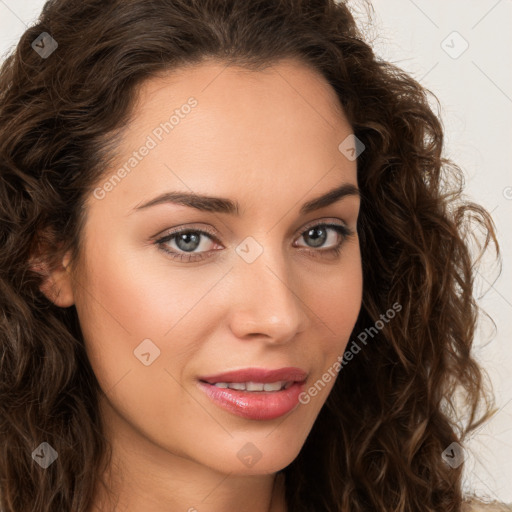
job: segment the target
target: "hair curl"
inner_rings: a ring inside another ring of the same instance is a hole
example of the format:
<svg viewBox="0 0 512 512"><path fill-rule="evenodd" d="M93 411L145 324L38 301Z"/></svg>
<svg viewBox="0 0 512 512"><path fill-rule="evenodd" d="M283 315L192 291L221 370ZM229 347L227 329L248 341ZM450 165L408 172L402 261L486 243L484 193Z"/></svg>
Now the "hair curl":
<svg viewBox="0 0 512 512"><path fill-rule="evenodd" d="M88 361L75 307L57 308L39 289L45 277L32 266L35 253L49 269L71 248L74 260L81 256L80 238L87 214L84 203L114 155L123 130L129 123L141 83L161 73L210 58L257 71L283 58L295 58L321 72L335 91L355 134L366 146L357 163L362 202L358 222L364 283L362 307L353 336L374 325L390 304L399 303L404 309L375 335L369 347L343 368L298 457L284 469L288 509L294 512L319 511L459 511L463 498L461 479L463 465L453 470L441 458L442 451L453 442L460 442L492 414L493 395L485 386L485 374L470 353L479 309L472 295L475 269L469 243L479 229L482 253L492 240L499 255L492 219L484 208L463 198L463 176L458 166L442 157L443 129L428 100L435 96L399 68L376 57L345 3L323 0L49 0L36 23L27 29L0 69L0 309L0 504L3 511L88 512L104 455L109 453L98 413L99 385ZM30 455L44 439L58 451L58 459L43 472ZM58 41L58 49L44 60L30 45L44 31ZM455 394L464 398L456 408ZM487 408L479 415L482 402Z"/></svg>

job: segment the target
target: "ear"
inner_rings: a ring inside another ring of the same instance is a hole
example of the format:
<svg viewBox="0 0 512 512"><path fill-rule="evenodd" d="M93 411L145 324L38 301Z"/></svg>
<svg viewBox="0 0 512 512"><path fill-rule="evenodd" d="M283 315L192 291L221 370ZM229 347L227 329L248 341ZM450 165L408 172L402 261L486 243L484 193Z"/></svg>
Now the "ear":
<svg viewBox="0 0 512 512"><path fill-rule="evenodd" d="M51 301L56 305L63 308L69 307L74 304L74 299L71 270L69 264L71 257L71 251L68 251L63 257L56 267L50 270L47 263L32 262L30 268L34 271L42 275L44 279L40 287L41 292Z"/></svg>

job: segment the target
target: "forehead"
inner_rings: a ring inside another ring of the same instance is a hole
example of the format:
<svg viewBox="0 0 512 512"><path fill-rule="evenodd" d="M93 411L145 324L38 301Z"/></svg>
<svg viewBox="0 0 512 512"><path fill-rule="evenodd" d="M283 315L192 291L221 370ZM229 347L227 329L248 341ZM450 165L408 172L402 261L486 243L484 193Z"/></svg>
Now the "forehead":
<svg viewBox="0 0 512 512"><path fill-rule="evenodd" d="M114 191L123 207L131 207L164 190L181 190L235 197L256 203L280 190L278 201L297 201L318 184L313 195L348 181L356 183L356 163L345 158L338 147L352 132L333 89L319 73L299 62L289 60L275 63L261 71L253 71L217 62L208 62L182 68L147 80L140 89L131 120L126 126L115 164L105 175L103 181L124 165L127 171L121 183L115 185ZM144 157L135 161L134 152L148 143L151 138L151 149L144 152ZM135 162L132 170L125 166L129 161Z"/></svg>
<svg viewBox="0 0 512 512"><path fill-rule="evenodd" d="M220 122L231 114L236 113L240 119L243 113L254 118L260 111L262 116L268 114L267 110L270 106L274 112L272 119L265 118L268 123L294 111L298 117L302 115L309 118L311 130L320 122L333 129L342 121L347 122L338 98L333 88L317 69L296 59L283 59L269 64L260 70L256 71L210 59L198 64L190 64L171 71L164 72L143 82L138 90L134 121L140 124L156 115L162 115L171 108L184 104L187 98L193 96L199 103L203 112L211 111L216 121Z"/></svg>

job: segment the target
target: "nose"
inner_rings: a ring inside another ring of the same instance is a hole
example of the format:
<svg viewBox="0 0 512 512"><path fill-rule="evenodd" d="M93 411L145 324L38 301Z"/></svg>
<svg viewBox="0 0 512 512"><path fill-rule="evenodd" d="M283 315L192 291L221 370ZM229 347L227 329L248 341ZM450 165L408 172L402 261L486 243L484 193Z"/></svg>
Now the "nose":
<svg viewBox="0 0 512 512"><path fill-rule="evenodd" d="M272 251L266 248L261 255L252 263L248 263L241 258L236 258L235 266L230 274L230 279L232 283L230 305L229 322L232 332L240 339L258 338L263 337L268 343L281 344L291 340L306 329L310 318L307 313L309 309L305 302L304 291L301 287L300 277L279 251Z"/></svg>

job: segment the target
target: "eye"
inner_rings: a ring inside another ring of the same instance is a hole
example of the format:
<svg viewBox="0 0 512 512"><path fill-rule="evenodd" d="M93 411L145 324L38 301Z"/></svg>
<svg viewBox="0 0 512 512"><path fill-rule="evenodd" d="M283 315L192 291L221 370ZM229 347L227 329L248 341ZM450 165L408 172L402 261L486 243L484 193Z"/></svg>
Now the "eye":
<svg viewBox="0 0 512 512"><path fill-rule="evenodd" d="M307 240L311 243L310 247L318 248L325 245L326 240L334 240L334 246L330 249L335 249L340 247L346 237L350 236L352 232L347 226L339 224L334 224L318 224L308 228L303 233L301 237L305 240ZM341 241L337 241L335 240L341 236ZM329 236L329 231L331 232L331 236Z"/></svg>
<svg viewBox="0 0 512 512"><path fill-rule="evenodd" d="M209 244L204 242L209 239L211 244L212 240L220 243L214 234L207 231L191 228L185 229L178 229L155 241L159 248L168 254L174 259L188 262L199 261L212 256L217 249L209 250L206 248ZM325 224L318 224L308 227L302 233L298 240L303 239L309 246L305 250L315 256L322 255L339 255L343 244L346 238L354 234L346 225L329 223ZM331 241L331 247L324 249L318 249L326 245L326 241ZM201 251L193 252L200 248L204 249Z"/></svg>
<svg viewBox="0 0 512 512"><path fill-rule="evenodd" d="M202 244L202 239L207 238L211 240L216 240L215 236L211 233L201 230L190 228L179 230L172 232L155 242L161 249L167 253L174 259L189 261L199 261L205 258L208 251L203 251L199 253L193 253L193 251L200 247L204 248L204 244ZM178 249L169 249L169 242L173 242Z"/></svg>

